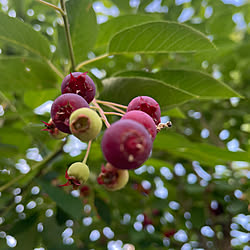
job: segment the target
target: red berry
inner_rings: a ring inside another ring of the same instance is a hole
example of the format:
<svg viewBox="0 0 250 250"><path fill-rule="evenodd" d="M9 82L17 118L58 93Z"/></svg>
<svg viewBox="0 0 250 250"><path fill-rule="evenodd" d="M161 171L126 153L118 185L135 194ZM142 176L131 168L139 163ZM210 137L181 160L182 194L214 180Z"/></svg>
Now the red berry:
<svg viewBox="0 0 250 250"><path fill-rule="evenodd" d="M105 132L101 143L103 153L107 161L117 168L122 169L134 169L140 166L149 156L150 152L152 148L152 140L149 134L143 125L135 121L127 119L123 119L125 120L120 120L112 124Z"/></svg>
<svg viewBox="0 0 250 250"><path fill-rule="evenodd" d="M139 96L133 99L132 99L128 106L127 111L128 112L132 110L140 110L146 113L152 117L156 125L158 125L160 122L161 112L159 104L152 98L147 96Z"/></svg>
<svg viewBox="0 0 250 250"><path fill-rule="evenodd" d="M48 131L52 138L57 139L62 139L67 136L67 134L62 132L57 128L51 118L49 121L50 122L46 122L42 121L45 125L46 128L41 130L46 131Z"/></svg>
<svg viewBox="0 0 250 250"><path fill-rule="evenodd" d="M87 75L86 74L87 72L84 73L80 72L73 72L66 76L62 82L61 86L61 90L62 94L67 93L73 93L77 94L81 96L89 103L94 99L96 91L96 88L94 83L92 79Z"/></svg>
<svg viewBox="0 0 250 250"><path fill-rule="evenodd" d="M57 128L63 132L70 134L71 134L71 132L69 128L69 119L72 112L79 108L85 107L89 107L89 106L85 99L79 95L75 94L67 93L69 94L64 94L58 97L53 103L51 109L51 116L53 121Z"/></svg>
<svg viewBox="0 0 250 250"><path fill-rule="evenodd" d="M123 119L130 119L140 123L141 124L145 127L151 136L152 140L154 140L156 136L157 133L156 126L152 118L146 113L139 110L133 110L125 114L122 118Z"/></svg>

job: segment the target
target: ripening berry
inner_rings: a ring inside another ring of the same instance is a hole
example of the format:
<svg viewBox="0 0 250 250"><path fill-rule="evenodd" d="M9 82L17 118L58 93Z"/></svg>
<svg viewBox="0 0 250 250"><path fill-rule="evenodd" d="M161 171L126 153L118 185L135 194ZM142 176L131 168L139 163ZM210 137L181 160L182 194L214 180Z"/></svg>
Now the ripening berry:
<svg viewBox="0 0 250 250"><path fill-rule="evenodd" d="M102 121L101 119L96 112L89 108L81 108L76 110L71 114L70 119L70 129L73 135L75 136L82 141L85 142L95 139L100 132L102 127Z"/></svg>
<svg viewBox="0 0 250 250"><path fill-rule="evenodd" d="M93 81L87 74L87 72L84 73L80 72L73 72L66 76L63 80L61 86L61 90L62 94L69 93L73 93L77 94L81 96L89 103L94 99L96 91L96 89L95 85Z"/></svg>
<svg viewBox="0 0 250 250"><path fill-rule="evenodd" d="M115 191L121 189L127 184L129 177L129 175L128 170L124 170L113 167L110 163L107 163L105 167L104 164L101 169L101 172L98 177L97 180L99 184L104 186L107 190L111 191Z"/></svg>
<svg viewBox="0 0 250 250"><path fill-rule="evenodd" d="M71 113L77 109L84 107L89 107L89 106L85 99L82 97L76 94L68 93L69 94L64 94L58 97L53 103L51 109L51 116L54 123L58 129L65 133L71 134L71 132L69 128L69 120Z"/></svg>
<svg viewBox="0 0 250 250"><path fill-rule="evenodd" d="M72 164L67 171L69 177L73 177L80 181L81 183L85 183L89 177L89 169L87 165L81 162L76 162Z"/></svg>
<svg viewBox="0 0 250 250"><path fill-rule="evenodd" d="M66 170L65 177L67 179L67 183L58 186L67 186L72 185L74 189L77 189L79 186L87 181L89 177L89 169L87 165L81 162L75 162Z"/></svg>
<svg viewBox="0 0 250 250"><path fill-rule="evenodd" d="M148 132L143 125L135 121L128 119L123 119L125 120L120 120L112 124L105 132L103 137L101 146L104 155L107 161L117 168L122 169L134 169L140 166L148 158L152 148L152 140Z"/></svg>
<svg viewBox="0 0 250 250"><path fill-rule="evenodd" d="M142 111L138 110L133 110L128 112L124 115L123 115L122 119L130 119L140 123L141 124L146 128L150 135L153 141L155 138L157 133L156 126L152 118L146 113Z"/></svg>
<svg viewBox="0 0 250 250"><path fill-rule="evenodd" d="M131 100L128 106L127 111L128 112L132 110L140 110L146 113L151 116L157 126L160 122L161 112L159 104L152 98L147 96L139 96Z"/></svg>
<svg viewBox="0 0 250 250"><path fill-rule="evenodd" d="M41 130L46 131L48 131L52 138L57 139L62 139L67 136L67 134L62 132L57 128L51 118L49 121L50 122L46 122L42 121L45 125L46 128Z"/></svg>

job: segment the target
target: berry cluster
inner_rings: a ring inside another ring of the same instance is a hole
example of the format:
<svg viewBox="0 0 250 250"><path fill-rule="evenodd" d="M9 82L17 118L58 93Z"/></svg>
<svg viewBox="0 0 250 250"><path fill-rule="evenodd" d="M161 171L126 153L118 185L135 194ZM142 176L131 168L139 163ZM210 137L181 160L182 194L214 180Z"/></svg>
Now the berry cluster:
<svg viewBox="0 0 250 250"><path fill-rule="evenodd" d="M94 82L86 73L74 72L65 77L61 85L61 94L53 103L51 109L51 118L48 123L44 122L46 129L50 133L53 138L61 139L69 134L72 134L82 141L88 143L88 148L83 161L74 163L66 170L65 176L67 183L60 186L65 186L72 185L75 190L89 178L89 169L86 163L91 145L91 141L96 138L101 131L103 120L107 128L103 136L101 145L104 156L108 163L101 168L101 172L97 179L98 183L103 186L108 190L118 190L125 186L129 177L128 170L137 168L145 162L151 153L153 142L157 134L162 128L171 126L171 122L164 124L160 123L161 110L159 105L153 98L146 96L141 96L134 98L127 107L120 104L95 99L96 89ZM122 118L110 125L106 116L110 114L122 116ZM117 112L104 112L99 104L103 105Z"/></svg>

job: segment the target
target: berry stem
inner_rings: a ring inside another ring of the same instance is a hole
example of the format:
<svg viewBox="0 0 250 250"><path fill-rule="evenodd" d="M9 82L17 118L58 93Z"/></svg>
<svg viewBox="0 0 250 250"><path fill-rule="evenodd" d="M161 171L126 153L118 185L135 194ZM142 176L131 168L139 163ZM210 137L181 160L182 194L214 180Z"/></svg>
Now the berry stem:
<svg viewBox="0 0 250 250"><path fill-rule="evenodd" d="M64 15L62 15L62 17L64 21L65 32L66 34L67 42L69 50L70 57L72 66L72 71L75 71L76 67L74 53L72 43L70 32L69 23L67 13L65 2L65 0L60 0L61 7L64 13Z"/></svg>
<svg viewBox="0 0 250 250"><path fill-rule="evenodd" d="M97 106L97 109L99 113L107 128L111 127L110 126L110 124L107 119L102 108L99 106L96 100L97 99L93 99L92 103L93 103L96 108Z"/></svg>
<svg viewBox="0 0 250 250"><path fill-rule="evenodd" d="M104 112L105 115L114 115L121 116L122 118L123 114L115 112Z"/></svg>
<svg viewBox="0 0 250 250"><path fill-rule="evenodd" d="M102 104L110 108L119 112L120 113L125 114L126 112L125 111L110 104Z"/></svg>
<svg viewBox="0 0 250 250"><path fill-rule="evenodd" d="M42 0L35 0L38 2L53 8L61 13L61 15L65 15L65 12L60 8L55 5L52 4Z"/></svg>
<svg viewBox="0 0 250 250"><path fill-rule="evenodd" d="M85 164L86 164L88 158L88 154L89 155L92 143L92 141L89 141L88 144L86 152L84 158L82 162Z"/></svg>
<svg viewBox="0 0 250 250"><path fill-rule="evenodd" d="M97 100L96 101L96 102L104 105L110 105L122 108L127 109L127 106L115 103L107 101Z"/></svg>

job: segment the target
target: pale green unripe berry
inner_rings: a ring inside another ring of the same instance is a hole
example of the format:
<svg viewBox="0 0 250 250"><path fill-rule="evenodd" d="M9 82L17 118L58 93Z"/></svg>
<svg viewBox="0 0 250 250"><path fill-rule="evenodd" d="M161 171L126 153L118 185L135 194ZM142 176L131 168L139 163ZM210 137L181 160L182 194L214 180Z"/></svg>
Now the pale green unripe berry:
<svg viewBox="0 0 250 250"><path fill-rule="evenodd" d="M71 114L70 119L70 129L73 135L75 136L82 141L85 142L95 139L100 132L102 127L102 121L101 119L96 112L89 108L81 108L76 110Z"/></svg>
<svg viewBox="0 0 250 250"><path fill-rule="evenodd" d="M103 165L102 170L102 171L97 179L99 184L103 185L106 189L110 191L114 191L122 189L128 182L129 178L129 174L128 170L118 169L114 167L109 163L107 163L105 167Z"/></svg>
<svg viewBox="0 0 250 250"><path fill-rule="evenodd" d="M76 162L72 164L67 171L69 177L73 177L82 183L85 183L89 177L89 169L87 165L81 162Z"/></svg>
<svg viewBox="0 0 250 250"><path fill-rule="evenodd" d="M123 170L119 169L117 172L118 175L116 183L108 185L104 185L105 188L110 191L114 191L119 190L125 187L129 179L129 174L128 170Z"/></svg>

